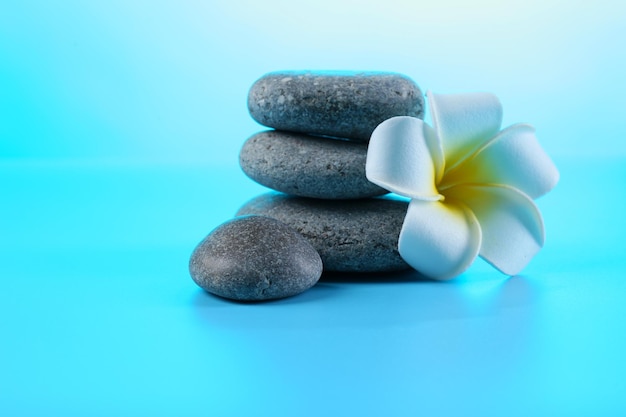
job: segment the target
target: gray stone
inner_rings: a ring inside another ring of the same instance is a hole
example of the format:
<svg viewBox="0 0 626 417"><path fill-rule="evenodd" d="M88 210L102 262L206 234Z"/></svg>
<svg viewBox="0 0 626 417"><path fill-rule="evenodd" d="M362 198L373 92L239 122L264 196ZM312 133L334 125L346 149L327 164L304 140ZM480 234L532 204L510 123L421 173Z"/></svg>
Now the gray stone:
<svg viewBox="0 0 626 417"><path fill-rule="evenodd" d="M365 174L365 164L367 153L367 144L310 136L303 134L272 130L258 133L247 140L243 146L239 156L240 166L250 178L263 185L278 191L299 196L326 199L348 199L369 197L386 194L386 190L368 181Z"/></svg>
<svg viewBox="0 0 626 417"><path fill-rule="evenodd" d="M411 79L401 74L381 72L284 71L266 74L253 84L248 94L248 106L251 116L260 124L277 129L318 135L339 137L368 142L372 132L378 124L389 118L396 116L410 116L423 118L424 100L421 90Z"/></svg>
<svg viewBox="0 0 626 417"><path fill-rule="evenodd" d="M219 226L213 231L196 247L191 256L189 267L192 279L201 287L211 293L227 298L246 301L276 299L298 294L312 287L320 278L322 271L322 262L319 255L311 245L290 227L274 219L260 216L237 217Z"/></svg>
<svg viewBox="0 0 626 417"><path fill-rule="evenodd" d="M322 200L291 196L284 194L270 192L259 196L249 201L238 211L238 215L249 214L259 214L277 219L292 227L305 237L318 252L323 262L325 271L358 272L375 272L404 270L410 268L399 255L397 248L398 237L408 208L408 201L387 197L356 200Z"/></svg>

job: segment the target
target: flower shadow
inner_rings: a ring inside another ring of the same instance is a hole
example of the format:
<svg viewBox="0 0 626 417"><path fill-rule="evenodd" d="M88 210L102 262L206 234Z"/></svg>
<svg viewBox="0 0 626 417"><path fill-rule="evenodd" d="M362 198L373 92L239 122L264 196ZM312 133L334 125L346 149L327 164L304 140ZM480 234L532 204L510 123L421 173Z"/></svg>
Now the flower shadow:
<svg viewBox="0 0 626 417"><path fill-rule="evenodd" d="M195 315L204 323L228 329L286 329L319 331L334 328L387 328L398 326L413 326L423 323L475 319L488 320L514 310L531 308L541 293L532 283L534 279L520 276L505 278L479 274L447 282L431 281L413 270L393 273L350 274L342 273L325 273L315 286L301 294L283 299L255 302L233 301L199 290L192 299Z"/></svg>

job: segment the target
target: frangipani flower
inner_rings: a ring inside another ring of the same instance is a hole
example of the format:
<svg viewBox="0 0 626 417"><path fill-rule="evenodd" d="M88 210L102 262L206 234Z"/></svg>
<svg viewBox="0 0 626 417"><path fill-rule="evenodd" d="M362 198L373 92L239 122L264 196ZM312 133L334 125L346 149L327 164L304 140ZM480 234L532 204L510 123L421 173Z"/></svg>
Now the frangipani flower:
<svg viewBox="0 0 626 417"><path fill-rule="evenodd" d="M371 135L366 164L366 175L370 181L388 190L411 199L399 238L399 252L408 264L425 275L437 279L449 279L465 271L479 255L505 274L514 275L520 272L544 244L544 229L541 215L533 200L551 190L558 181L559 173L536 139L533 126L518 123L501 131L502 108L498 98L488 93L445 95L428 93L427 97L430 105L433 127L416 118L405 116L391 118L380 124Z"/></svg>

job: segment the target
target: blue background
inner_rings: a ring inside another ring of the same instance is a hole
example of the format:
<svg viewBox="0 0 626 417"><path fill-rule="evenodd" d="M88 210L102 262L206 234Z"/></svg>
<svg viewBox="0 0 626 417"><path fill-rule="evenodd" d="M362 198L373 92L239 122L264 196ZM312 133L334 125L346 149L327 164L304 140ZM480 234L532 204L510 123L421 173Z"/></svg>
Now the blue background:
<svg viewBox="0 0 626 417"><path fill-rule="evenodd" d="M0 0L0 414L15 416L152 416L345 415L378 416L625 415L626 288L625 273L626 95L625 71L626 7L622 2L601 0L578 6L566 1L327 1L64 1ZM547 227L547 245L519 277L506 278L481 261L450 284L425 281L414 273L333 276L298 297L261 304L236 304L204 293L188 278L187 261L195 245L213 228L232 217L240 206L266 189L246 178L236 163L243 140L261 129L247 114L246 99L248 88L263 73L283 69L389 70L410 75L422 88L437 92L492 91L504 104L504 124L533 123L542 144L561 170L561 183L538 202Z"/></svg>

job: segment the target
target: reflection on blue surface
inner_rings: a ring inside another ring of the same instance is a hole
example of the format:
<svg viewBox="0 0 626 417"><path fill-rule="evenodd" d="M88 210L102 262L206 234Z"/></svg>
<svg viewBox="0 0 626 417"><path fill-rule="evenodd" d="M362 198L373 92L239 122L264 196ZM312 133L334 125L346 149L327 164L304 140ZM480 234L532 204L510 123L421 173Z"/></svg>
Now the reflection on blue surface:
<svg viewBox="0 0 626 417"><path fill-rule="evenodd" d="M294 415L433 416L618 416L626 414L623 353L626 349L624 260L626 155L623 69L624 5L602 0L575 7L563 1L506 2L445 0L431 3L398 0L359 3L318 0L313 7L286 0L154 3L141 1L41 2L27 0L0 5L0 415L21 416L206 416ZM203 292L190 280L186 266L192 249L210 230L231 217L244 202L265 190L239 172L236 155L245 138L261 129L246 113L246 90L264 72L283 69L387 70L407 73L423 88L443 93L482 90L496 92L505 106L505 123L528 121L536 126L538 137L561 171L561 183L538 203L546 221L547 245L519 277L506 278L480 262L452 283L433 283L411 273L366 276L328 275L312 289L294 298L259 304L234 303Z"/></svg>
<svg viewBox="0 0 626 417"><path fill-rule="evenodd" d="M14 165L0 169L3 178L12 178L0 210L1 242L0 266L3 288L0 297L2 343L0 347L0 408L12 415L205 415L307 415L326 413L370 415L466 415L469 409L473 415L618 415L625 411L622 352L626 349L623 271L626 266L619 243L626 227L621 217L626 201L618 195L602 212L593 211L594 201L583 201L576 207L564 211L563 202L578 199L580 188L591 187L596 180L588 172L607 179L602 186L612 190L625 174L623 161L595 162L576 160L559 164L564 180L552 195L539 200L549 232L546 246L520 277L507 278L480 262L455 281L437 284L412 273L358 275L329 274L303 295L266 303L237 303L209 295L195 286L187 272L188 257L196 243L211 229L231 216L243 202L260 191L236 171L158 168L18 167ZM220 189L221 177L239 177L238 193ZM214 194L196 192L208 186L225 198L217 200Z"/></svg>

